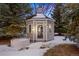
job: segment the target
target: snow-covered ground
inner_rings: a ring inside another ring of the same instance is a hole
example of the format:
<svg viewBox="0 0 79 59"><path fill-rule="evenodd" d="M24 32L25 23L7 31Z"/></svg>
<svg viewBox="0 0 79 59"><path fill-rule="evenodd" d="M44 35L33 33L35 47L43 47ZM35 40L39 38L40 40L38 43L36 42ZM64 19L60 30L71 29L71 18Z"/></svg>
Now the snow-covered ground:
<svg viewBox="0 0 79 59"><path fill-rule="evenodd" d="M62 36L56 36L53 38L55 39L47 42L41 42L31 43L28 47L30 48L28 49L24 49L20 51L15 49L16 48L10 47L6 46L8 45L0 45L0 56L42 56L48 49L53 47L59 44L65 43L68 44L75 44L75 43L68 40L68 39L65 41L63 41L64 37ZM42 49L40 47L46 47Z"/></svg>

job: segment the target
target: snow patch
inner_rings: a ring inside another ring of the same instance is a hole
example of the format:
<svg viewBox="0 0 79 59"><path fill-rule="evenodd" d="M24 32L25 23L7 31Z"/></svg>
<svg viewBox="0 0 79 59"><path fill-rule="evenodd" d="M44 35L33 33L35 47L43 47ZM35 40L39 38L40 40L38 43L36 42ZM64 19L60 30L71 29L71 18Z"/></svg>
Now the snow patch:
<svg viewBox="0 0 79 59"><path fill-rule="evenodd" d="M0 55L3 56L42 56L48 49L60 44L66 43L67 44L75 44L75 43L71 41L70 42L68 38L65 42L64 40L63 42L64 36L56 36L53 38L55 39L47 42L40 42L32 43L26 47L29 47L29 49L24 49L20 51L17 50L13 47L9 47L6 45L0 45ZM41 47L46 47L43 49L39 48ZM23 38L22 40L24 41ZM16 46L16 45L15 44L15 46ZM22 46L23 46L23 45L22 44Z"/></svg>

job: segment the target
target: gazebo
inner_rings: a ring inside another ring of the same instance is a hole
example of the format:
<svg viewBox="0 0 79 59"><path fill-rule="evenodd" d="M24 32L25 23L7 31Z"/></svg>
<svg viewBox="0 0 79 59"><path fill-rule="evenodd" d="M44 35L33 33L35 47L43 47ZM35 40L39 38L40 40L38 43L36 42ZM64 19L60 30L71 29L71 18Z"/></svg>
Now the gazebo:
<svg viewBox="0 0 79 59"><path fill-rule="evenodd" d="M35 42L40 41L44 41L42 42L48 41L54 39L54 20L49 18L47 18L42 14L42 10L43 9L39 8L37 10L37 15L34 17L30 19L26 20L26 26L27 30L26 28L27 36L28 37L30 38L30 41Z"/></svg>

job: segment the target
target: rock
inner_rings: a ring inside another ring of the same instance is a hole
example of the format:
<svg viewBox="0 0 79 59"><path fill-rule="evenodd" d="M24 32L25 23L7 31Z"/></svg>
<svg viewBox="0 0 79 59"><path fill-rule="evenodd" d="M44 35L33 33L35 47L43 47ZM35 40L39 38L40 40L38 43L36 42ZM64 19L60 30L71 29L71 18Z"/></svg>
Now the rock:
<svg viewBox="0 0 79 59"><path fill-rule="evenodd" d="M17 50L25 48L30 44L30 40L27 38L15 38L17 39L12 39L11 42L11 47L13 47L17 49Z"/></svg>

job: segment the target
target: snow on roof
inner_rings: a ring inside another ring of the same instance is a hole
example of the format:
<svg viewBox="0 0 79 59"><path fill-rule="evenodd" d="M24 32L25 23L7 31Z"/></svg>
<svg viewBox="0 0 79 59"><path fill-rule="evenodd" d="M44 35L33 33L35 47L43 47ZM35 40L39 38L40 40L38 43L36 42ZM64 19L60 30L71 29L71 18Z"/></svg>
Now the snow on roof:
<svg viewBox="0 0 79 59"><path fill-rule="evenodd" d="M30 19L31 20L49 20L54 21L54 20L45 16L41 13L38 13L38 14Z"/></svg>
<svg viewBox="0 0 79 59"><path fill-rule="evenodd" d="M34 17L32 18L44 18L46 17L42 14L38 14Z"/></svg>

